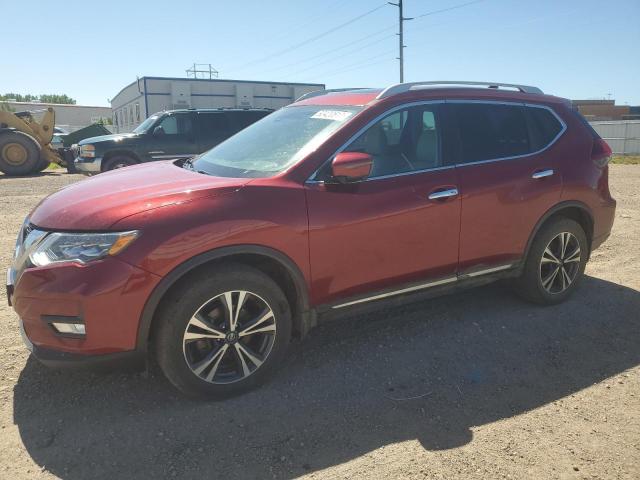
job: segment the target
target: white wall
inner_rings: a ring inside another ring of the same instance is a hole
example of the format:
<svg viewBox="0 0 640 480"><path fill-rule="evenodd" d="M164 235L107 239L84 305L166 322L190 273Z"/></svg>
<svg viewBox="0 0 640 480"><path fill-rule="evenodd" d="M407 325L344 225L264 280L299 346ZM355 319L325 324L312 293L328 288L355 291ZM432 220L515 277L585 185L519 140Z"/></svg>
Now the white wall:
<svg viewBox="0 0 640 480"><path fill-rule="evenodd" d="M225 80L203 80L153 77L145 77L123 88L111 101L114 117L114 125L117 132L130 132L146 118L154 113L166 110L185 108L230 108L245 107L279 109L293 102L302 94L324 88L322 84L298 84ZM145 104L145 84L146 86L146 109Z"/></svg>
<svg viewBox="0 0 640 480"><path fill-rule="evenodd" d="M24 102L2 102L6 103L17 112L24 111L32 111L43 110L49 107L53 108L55 112L55 125L71 132L83 128L94 123L98 122L101 118L105 120L111 118L111 108L107 107L57 104Z"/></svg>
<svg viewBox="0 0 640 480"><path fill-rule="evenodd" d="M614 153L621 154L640 154L640 120L622 120L620 121L596 121L590 122L591 125L602 138L607 141Z"/></svg>

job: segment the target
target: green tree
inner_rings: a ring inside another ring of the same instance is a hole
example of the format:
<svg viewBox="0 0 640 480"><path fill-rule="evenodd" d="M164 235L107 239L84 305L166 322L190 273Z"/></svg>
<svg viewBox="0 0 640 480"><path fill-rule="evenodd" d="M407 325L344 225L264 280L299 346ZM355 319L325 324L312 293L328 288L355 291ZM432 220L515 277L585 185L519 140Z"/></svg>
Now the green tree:
<svg viewBox="0 0 640 480"><path fill-rule="evenodd" d="M46 103L67 104L76 104L76 100L70 97L65 94L41 94L39 98L40 98L40 102Z"/></svg>
<svg viewBox="0 0 640 480"><path fill-rule="evenodd" d="M76 104L76 100L64 94L42 94L38 96L30 94L25 95L13 93L7 93L3 94L0 94L0 101L14 100L18 102L39 102L46 103L69 104Z"/></svg>

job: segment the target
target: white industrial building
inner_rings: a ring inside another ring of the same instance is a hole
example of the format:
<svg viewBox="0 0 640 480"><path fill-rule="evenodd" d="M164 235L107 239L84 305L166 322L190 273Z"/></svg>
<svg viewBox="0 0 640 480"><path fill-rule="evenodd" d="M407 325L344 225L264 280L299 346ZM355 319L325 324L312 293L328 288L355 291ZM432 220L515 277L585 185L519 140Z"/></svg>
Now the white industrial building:
<svg viewBox="0 0 640 480"><path fill-rule="evenodd" d="M114 131L119 132L130 132L150 115L163 110L190 108L263 108L278 109L293 102L303 94L325 88L323 84L211 79L160 77L148 77L144 76L124 87L111 101Z"/></svg>
<svg viewBox="0 0 640 480"><path fill-rule="evenodd" d="M3 101L2 103L8 105L12 111L20 112L23 111L35 111L44 110L51 107L55 110L55 125L69 132L71 132L87 126L101 121L107 122L112 116L110 107L76 105L72 104L60 104L44 103Z"/></svg>

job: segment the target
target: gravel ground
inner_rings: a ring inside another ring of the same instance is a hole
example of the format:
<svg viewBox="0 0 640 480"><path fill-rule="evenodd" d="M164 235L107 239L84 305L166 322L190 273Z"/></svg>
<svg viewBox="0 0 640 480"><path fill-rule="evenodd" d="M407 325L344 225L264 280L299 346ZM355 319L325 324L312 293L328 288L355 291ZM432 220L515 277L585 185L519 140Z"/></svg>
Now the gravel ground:
<svg viewBox="0 0 640 480"><path fill-rule="evenodd" d="M294 345L284 367L269 385L241 397L221 402L205 403L188 400L178 395L154 368L149 374L99 373L48 370L29 357L21 342L15 315L0 292L0 478L112 479L117 478L286 478L474 478L560 478L565 479L640 478L640 166L615 165L611 167L612 192L619 202L613 236L594 254L581 289L561 306L541 308L522 303L498 284L389 311L327 323L312 332L308 340ZM16 232L24 216L43 196L83 177L54 172L30 179L0 177L0 267L9 263Z"/></svg>

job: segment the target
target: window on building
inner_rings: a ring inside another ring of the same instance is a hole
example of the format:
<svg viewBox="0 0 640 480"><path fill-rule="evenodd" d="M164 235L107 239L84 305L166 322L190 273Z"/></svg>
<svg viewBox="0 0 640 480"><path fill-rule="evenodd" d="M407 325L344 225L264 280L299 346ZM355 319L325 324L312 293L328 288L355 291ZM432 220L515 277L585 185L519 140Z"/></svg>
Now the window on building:
<svg viewBox="0 0 640 480"><path fill-rule="evenodd" d="M140 107L139 103L136 103L135 106L135 114L136 122L140 122Z"/></svg>

